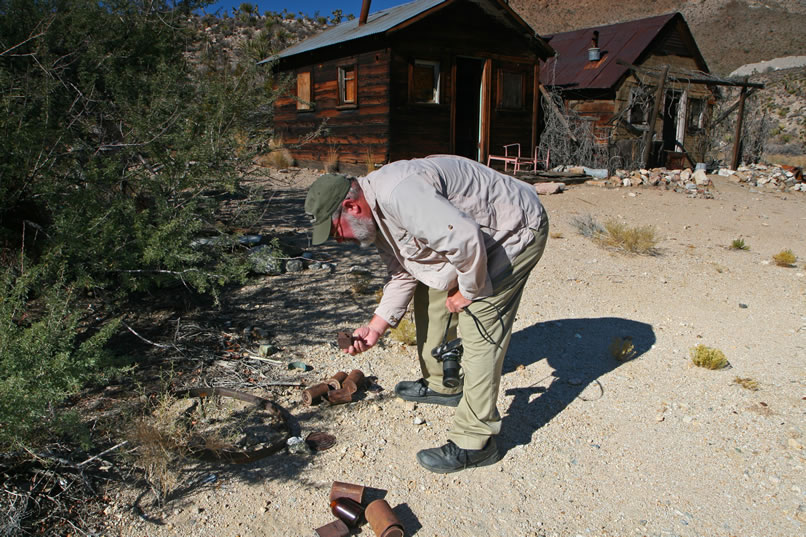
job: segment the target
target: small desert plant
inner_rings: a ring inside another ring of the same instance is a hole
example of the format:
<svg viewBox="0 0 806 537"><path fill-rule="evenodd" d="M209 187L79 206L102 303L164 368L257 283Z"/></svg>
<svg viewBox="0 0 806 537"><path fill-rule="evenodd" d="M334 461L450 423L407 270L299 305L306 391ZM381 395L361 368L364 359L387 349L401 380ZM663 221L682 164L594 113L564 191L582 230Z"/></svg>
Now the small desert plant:
<svg viewBox="0 0 806 537"><path fill-rule="evenodd" d="M744 239L740 238L734 239L731 243L730 248L734 250L749 250L749 246L745 243Z"/></svg>
<svg viewBox="0 0 806 537"><path fill-rule="evenodd" d="M353 281L351 285L350 290L353 296L366 295L372 293L371 288L371 275L364 273L352 273Z"/></svg>
<svg viewBox="0 0 806 537"><path fill-rule="evenodd" d="M630 360L636 356L637 352L630 336L624 337L615 337L611 342L609 349L612 356L617 360L623 362Z"/></svg>
<svg viewBox="0 0 806 537"><path fill-rule="evenodd" d="M759 391L759 383L755 380L751 378L743 378L738 376L734 379L733 383L751 391Z"/></svg>
<svg viewBox="0 0 806 537"><path fill-rule="evenodd" d="M564 238L564 237L563 233L559 232L551 232L550 235L551 238L556 239L560 239Z"/></svg>
<svg viewBox="0 0 806 537"><path fill-rule="evenodd" d="M797 262L797 258L793 252L789 249L786 249L773 256L773 261L777 266L786 267L792 267Z"/></svg>
<svg viewBox="0 0 806 537"><path fill-rule="evenodd" d="M604 227L600 225L593 216L589 214L574 217L571 222L571 223L582 236L589 238L596 238L605 233Z"/></svg>
<svg viewBox="0 0 806 537"><path fill-rule="evenodd" d="M690 354L693 364L699 367L713 370L722 369L730 365L726 357L722 351L701 344L691 349Z"/></svg>
<svg viewBox="0 0 806 537"><path fill-rule="evenodd" d="M405 318L400 321L397 327L390 330L390 336L395 340L410 346L416 344L416 331L415 322Z"/></svg>
<svg viewBox="0 0 806 537"><path fill-rule="evenodd" d="M657 240L653 226L639 226L631 227L621 222L610 220L605 225L606 235L598 237L605 245L617 248L631 253L647 255L655 255Z"/></svg>
<svg viewBox="0 0 806 537"><path fill-rule="evenodd" d="M330 146L326 159L324 163L324 168L325 172L330 173L334 172L338 170L338 162L339 158L338 151L334 146Z"/></svg>
<svg viewBox="0 0 806 537"><path fill-rule="evenodd" d="M284 148L280 148L272 150L268 153L258 156L255 160L257 165L264 167L279 168L286 168L294 164L294 160L289 150Z"/></svg>

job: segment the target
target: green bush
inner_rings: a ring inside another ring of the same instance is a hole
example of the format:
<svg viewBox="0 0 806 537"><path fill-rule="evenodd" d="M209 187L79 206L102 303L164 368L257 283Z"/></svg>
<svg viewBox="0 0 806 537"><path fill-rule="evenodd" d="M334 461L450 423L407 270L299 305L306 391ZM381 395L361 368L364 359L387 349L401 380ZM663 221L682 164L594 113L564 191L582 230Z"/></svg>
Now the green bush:
<svg viewBox="0 0 806 537"><path fill-rule="evenodd" d="M0 275L0 446L39 442L65 420L58 410L63 399L109 370L112 357L104 345L118 327L115 321L99 327L83 322L81 298L88 289L120 306L132 291L180 285L197 292L215 293L225 284L242 280L248 268L236 240L216 215L222 200L238 190L238 168L268 137L274 92L269 69L256 66L250 55L266 53L266 39L243 50L244 58L235 65L210 47L197 47L202 37L188 21L188 13L208 2L191 0L181 2L122 0L0 0L0 106ZM199 234L225 237L204 248L193 247Z"/></svg>

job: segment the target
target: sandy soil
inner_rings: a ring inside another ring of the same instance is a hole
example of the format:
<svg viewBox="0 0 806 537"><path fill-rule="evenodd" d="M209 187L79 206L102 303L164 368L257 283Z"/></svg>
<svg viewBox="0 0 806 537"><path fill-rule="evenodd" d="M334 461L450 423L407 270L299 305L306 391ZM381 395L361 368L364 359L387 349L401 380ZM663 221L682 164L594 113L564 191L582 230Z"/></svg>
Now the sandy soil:
<svg viewBox="0 0 806 537"><path fill-rule="evenodd" d="M771 257L785 248L806 259L806 194L757 191L714 176L714 199L694 199L666 190L572 186L564 194L542 197L551 219L552 235L542 260L528 282L504 370L498 406L505 420L498 443L505 455L498 465L446 475L431 474L416 464L416 450L444 444L453 409L401 402L391 394L395 382L419 377L413 350L389 339L368 353L350 358L334 346L336 330L356 327L370 316L375 297L354 292L356 277L347 273L351 266L365 266L375 272L369 286L380 287L384 273L374 252L334 245L308 250L315 258L336 260L336 272L313 271L262 278L225 298L221 315L235 332L249 326L266 326L282 350L272 358L306 361L314 369L304 374L265 364L265 375L312 383L341 370L359 369L374 377L378 389L345 406L302 406L299 387L255 391L289 409L302 435L321 430L337 436L335 447L312 455L280 453L250 464L206 466L188 470L187 486L162 509L144 505L139 517L131 513L125 494L110 511L110 532L130 536L302 536L333 520L327 497L333 480L369 486L370 496L385 497L411 536L794 536L806 534L806 284L802 259L793 269L775 266ZM613 218L631 225L654 225L660 239L658 256L632 256L606 250L576 232L573 218L589 214L601 222ZM305 227L301 212L304 173L273 194L265 229L300 236ZM715 372L691 366L689 350L700 343L723 350L733 367ZM633 339L638 356L627 362L616 361L608 350L614 337ZM757 392L738 385L737 376L758 381ZM730 250L731 241L741 237L750 248L746 251ZM353 534L374 535L368 525Z"/></svg>

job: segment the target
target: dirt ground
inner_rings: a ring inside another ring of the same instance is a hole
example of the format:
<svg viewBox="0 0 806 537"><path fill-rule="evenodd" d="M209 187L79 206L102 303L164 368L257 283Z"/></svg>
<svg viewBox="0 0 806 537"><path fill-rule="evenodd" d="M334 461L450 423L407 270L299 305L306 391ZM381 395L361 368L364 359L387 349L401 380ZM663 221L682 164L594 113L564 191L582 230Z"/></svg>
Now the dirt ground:
<svg viewBox="0 0 806 537"><path fill-rule="evenodd" d="M312 384L341 370L361 369L376 386L347 405L302 405L300 387L259 387L248 392L274 400L289 411L301 437L318 430L336 436L334 448L312 454L278 453L249 464L200 465L186 470L183 485L161 509L140 501L140 510L131 510L133 492L119 494L108 510L108 533L129 536L306 536L334 519L327 498L333 480L366 485L370 497L385 497L405 527L406 535L450 537L477 536L797 536L806 533L806 290L806 194L754 190L715 175L712 200L658 189L572 186L563 194L541 197L551 219L551 236L543 258L528 282L505 364L498 404L504 423L498 442L504 459L496 465L445 475L430 474L416 463L415 451L444 444L454 409L402 402L392 395L396 381L419 378L415 352L390 338L367 353L350 358L335 347L337 330L355 328L370 317L384 272L374 251L333 244L305 249L314 259L334 262L335 271L317 270L258 278L223 298L215 326L236 334L258 327L271 334L281 365L253 362L252 377ZM655 227L659 239L657 256L634 256L607 250L577 232L573 219L584 215ZM269 204L262 231L304 242L303 189L315 174L303 171L284 175L264 197ZM715 371L692 367L688 352L699 343L724 351L731 368ZM632 337L637 356L625 363L614 359L609 349L615 338ZM771 256L788 248L801 258L794 268L776 267ZM236 386L226 368L210 364L210 384ZM348 271L355 266L368 268L374 276L362 280ZM284 362L305 361L310 371L288 370ZM736 378L756 380L757 391L739 385ZM739 237L750 247L745 251L728 248ZM353 535L374 535L368 525L353 531Z"/></svg>

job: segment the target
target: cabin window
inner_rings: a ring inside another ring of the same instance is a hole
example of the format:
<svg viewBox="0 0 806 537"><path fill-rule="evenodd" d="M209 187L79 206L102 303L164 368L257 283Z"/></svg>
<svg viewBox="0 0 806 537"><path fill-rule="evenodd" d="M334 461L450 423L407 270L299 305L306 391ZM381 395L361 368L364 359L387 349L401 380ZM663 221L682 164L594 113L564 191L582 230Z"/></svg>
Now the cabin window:
<svg viewBox="0 0 806 537"><path fill-rule="evenodd" d="M646 125L648 124L652 106L654 100L651 95L648 89L642 86L636 86L631 88L629 102L629 123L633 125Z"/></svg>
<svg viewBox="0 0 806 537"><path fill-rule="evenodd" d="M415 59L410 69L410 100L415 103L423 103L438 104L440 101L440 62Z"/></svg>
<svg viewBox="0 0 806 537"><path fill-rule="evenodd" d="M498 108L509 110L523 110L524 106L525 84L525 77L523 73L503 70L500 69L498 79Z"/></svg>
<svg viewBox="0 0 806 537"><path fill-rule="evenodd" d="M343 65L338 67L338 78L339 106L357 106L357 68L356 64Z"/></svg>
<svg viewBox="0 0 806 537"><path fill-rule="evenodd" d="M297 105L296 107L298 111L309 111L313 109L312 95L311 72L309 71L297 73Z"/></svg>
<svg viewBox="0 0 806 537"><path fill-rule="evenodd" d="M692 99L694 98L688 100L688 131L697 131L703 128L704 123L705 101L704 99Z"/></svg>

